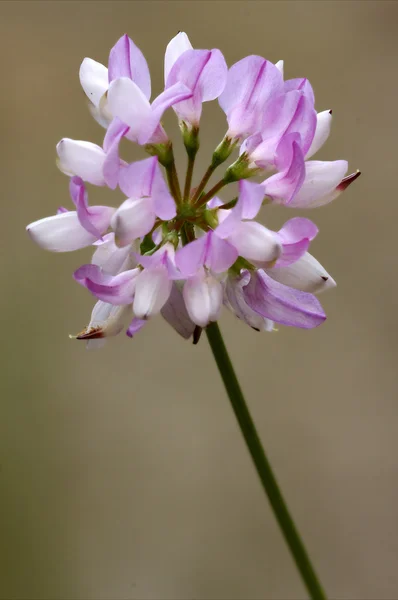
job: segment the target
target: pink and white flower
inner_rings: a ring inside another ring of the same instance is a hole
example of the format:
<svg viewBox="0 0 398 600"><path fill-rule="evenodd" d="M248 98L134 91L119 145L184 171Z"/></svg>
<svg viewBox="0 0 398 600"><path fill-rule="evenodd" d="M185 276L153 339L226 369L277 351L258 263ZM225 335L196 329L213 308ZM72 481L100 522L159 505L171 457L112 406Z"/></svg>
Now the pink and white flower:
<svg viewBox="0 0 398 600"><path fill-rule="evenodd" d="M273 331L274 323L307 329L319 326L327 318L315 294L334 287L336 282L308 250L319 229L310 219L294 216L275 232L256 220L265 201L297 208L311 208L330 203L358 177L359 172L346 176L348 166L345 160L326 162L311 159L327 140L331 126L331 111L316 113L314 92L307 79L284 80L282 60L275 65L260 56L246 56L228 69L220 50L196 50L182 31L167 44L164 62L165 87L151 104L151 77L144 55L127 35L121 37L111 50L107 67L86 57L80 67L80 79L95 118L107 129L102 144L63 138L57 147L59 169L71 178L69 190L75 210L60 207L55 215L34 222L26 228L34 241L44 249L59 252L93 247L93 259L76 270L73 278L97 299L88 324L76 337L94 348L124 330L128 337L135 337L150 319L159 314L184 338L198 340L201 329L218 320L223 306L256 331ZM190 189L194 152L187 141L197 143L203 103L217 99L228 120L226 135L214 152L211 163L198 188ZM165 110L172 107L178 117L191 164L183 194L179 186L171 143L160 122ZM117 207L89 205L86 184L121 190L126 197ZM129 164L118 155L123 137L145 147L153 156ZM219 183L206 192L206 185L213 171L222 164L240 143L240 158L227 169ZM238 199L228 202L214 195L232 181L238 181ZM261 184L247 180L253 174L265 177ZM166 169L167 182L161 170Z"/></svg>

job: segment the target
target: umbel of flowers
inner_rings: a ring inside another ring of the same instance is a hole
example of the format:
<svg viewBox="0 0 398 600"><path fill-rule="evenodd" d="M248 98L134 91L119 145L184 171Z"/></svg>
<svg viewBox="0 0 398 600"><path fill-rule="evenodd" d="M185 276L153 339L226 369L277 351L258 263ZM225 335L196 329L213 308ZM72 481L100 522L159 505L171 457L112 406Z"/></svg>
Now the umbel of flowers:
<svg viewBox="0 0 398 600"><path fill-rule="evenodd" d="M48 251L63 252L93 246L92 262L77 269L73 278L97 299L89 323L77 337L94 346L125 329L131 338L158 312L183 337L198 340L201 329L218 319L223 305L255 330L272 331L275 323L309 329L318 326L327 318L315 294L336 285L332 278L308 250L319 229L306 217L292 217L276 232L255 221L263 205L271 203L303 209L325 205L335 199L360 173L348 174L346 160L320 161L311 159L328 138L333 112L315 110L313 89L307 79L284 79L282 61L274 64L258 55L247 56L228 68L220 50L194 50L186 34L180 32L167 44L164 61L164 90L151 102L151 78L144 55L126 34L110 50L108 67L86 57L80 66L80 80L94 118L106 129L103 145L63 138L57 146L59 169L70 177L69 190L74 210L60 207L55 215L34 222L26 228L33 240ZM210 165L197 186L192 188L194 162L198 148L202 103L217 99L227 121L226 134L212 155ZM172 143L161 124L162 114L171 107L177 115L188 159L184 186L180 186L174 160ZM90 205L86 184L121 189L126 198L119 207ZM142 146L150 156L128 165L118 153L122 137ZM217 184L208 190L208 179L235 151L238 157L226 168ZM222 188L237 181L238 196L223 200L217 195Z"/></svg>

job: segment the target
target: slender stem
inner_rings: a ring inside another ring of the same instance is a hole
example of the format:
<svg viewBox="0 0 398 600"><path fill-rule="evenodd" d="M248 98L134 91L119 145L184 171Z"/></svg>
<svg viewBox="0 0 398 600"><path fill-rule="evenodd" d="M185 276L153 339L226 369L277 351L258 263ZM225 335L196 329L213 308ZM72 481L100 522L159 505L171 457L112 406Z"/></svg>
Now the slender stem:
<svg viewBox="0 0 398 600"><path fill-rule="evenodd" d="M216 164L210 164L201 181L198 186L192 199L192 201L193 205L197 201L204 189L211 176L216 169L218 165Z"/></svg>
<svg viewBox="0 0 398 600"><path fill-rule="evenodd" d="M184 188L184 194L183 196L184 202L188 202L189 200L191 186L194 166L195 161L195 157L190 154L188 156L188 161L187 170Z"/></svg>
<svg viewBox="0 0 398 600"><path fill-rule="evenodd" d="M182 200L181 192L177 173L175 164L174 157L169 164L165 167L167 179L170 191L175 200L177 204L181 204Z"/></svg>
<svg viewBox="0 0 398 600"><path fill-rule="evenodd" d="M237 420L261 482L294 560L312 600L326 600L326 596L318 579L306 550L290 514L263 448L240 387L217 323L212 323L205 329L215 359Z"/></svg>
<svg viewBox="0 0 398 600"><path fill-rule="evenodd" d="M229 183L223 179L216 184L212 187L210 191L200 198L200 199L196 204L197 207L204 205L220 190Z"/></svg>

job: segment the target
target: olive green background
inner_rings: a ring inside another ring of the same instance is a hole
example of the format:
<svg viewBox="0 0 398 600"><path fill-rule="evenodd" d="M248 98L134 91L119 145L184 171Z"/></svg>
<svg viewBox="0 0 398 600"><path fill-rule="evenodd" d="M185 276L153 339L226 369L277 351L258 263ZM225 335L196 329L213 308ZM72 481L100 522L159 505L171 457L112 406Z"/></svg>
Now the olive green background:
<svg viewBox="0 0 398 600"><path fill-rule="evenodd" d="M179 338L160 317L155 319L132 341L121 335L100 352L86 352L84 345L67 338L87 324L93 299L71 279L72 270L90 259L90 250L61 255L50 254L33 245L24 231L26 223L54 213L59 205L69 205L67 179L55 167L55 144L62 136L102 143L103 131L90 117L78 79L79 64L86 55L105 63L110 48L126 31L145 53L152 72L154 96L161 90L164 47L179 29L187 31L195 48L221 48L229 65L250 53L261 54L274 62L283 57L287 77L308 76L315 89L318 110L333 108L333 132L319 159L347 158L351 172L360 167L363 176L332 205L306 213L321 229L312 251L338 282L338 287L321 298L329 320L314 332L281 328L276 334L258 334L225 313L220 322L253 414L287 499L331 599L398 599L398 575L397 220L397 108L398 2L239 2L227 1L200 2L1 2L0 7L0 45L2 62L1 127L2 240L0 458L0 597L4 600L248 599L299 600L306 595L258 482L223 389L204 336L197 348ZM215 103L205 106L196 181L225 130L224 116ZM90 186L90 203L118 203L123 195ZM296 212L274 207L264 210L264 221L274 228ZM176 131L173 113L166 117L167 128ZM178 162L184 168L184 155L176 139ZM144 152L127 150L131 156L144 158Z"/></svg>

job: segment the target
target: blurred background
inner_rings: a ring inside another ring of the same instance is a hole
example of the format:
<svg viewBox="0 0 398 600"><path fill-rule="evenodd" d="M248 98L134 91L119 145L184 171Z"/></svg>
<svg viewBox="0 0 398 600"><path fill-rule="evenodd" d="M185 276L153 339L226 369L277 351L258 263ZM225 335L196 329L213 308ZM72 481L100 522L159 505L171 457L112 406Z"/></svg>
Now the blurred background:
<svg viewBox="0 0 398 600"><path fill-rule="evenodd" d="M258 334L225 313L220 324L260 433L292 511L331 599L398 599L398 562L397 233L398 206L396 197L398 2L134 1L136 2L2 2L0 6L0 44L3 61L1 106L2 238L2 324L0 430L0 594L1 600L186 600L299 600L307 597L259 484L204 337L196 348L181 338L159 317L133 340L121 335L99 352L86 352L84 344L67 339L88 323L93 298L72 280L72 271L90 258L90 250L61 255L46 253L31 243L24 229L29 222L54 213L58 205L69 205L67 178L55 167L55 145L62 136L102 143L103 131L90 117L78 78L79 64L86 55L106 64L109 50L125 31L144 52L151 68L154 96L163 88L163 49L179 29L187 32L195 48L221 48L229 65L249 54L261 54L274 62L284 58L286 78L307 76L315 87L317 110L334 109L333 133L317 159L348 159L351 172L360 167L363 176L333 204L306 214L316 222L321 232L311 249L339 284L321 299L329 318L319 330L303 331L281 327L277 334ZM212 151L225 132L224 115L215 103L205 106L196 181L207 166ZM267 225L275 227L296 213L278 207L264 210ZM121 194L90 187L90 203L119 203ZM186 162L179 140L175 143L180 169ZM173 113L166 117L166 128L177 131Z"/></svg>

